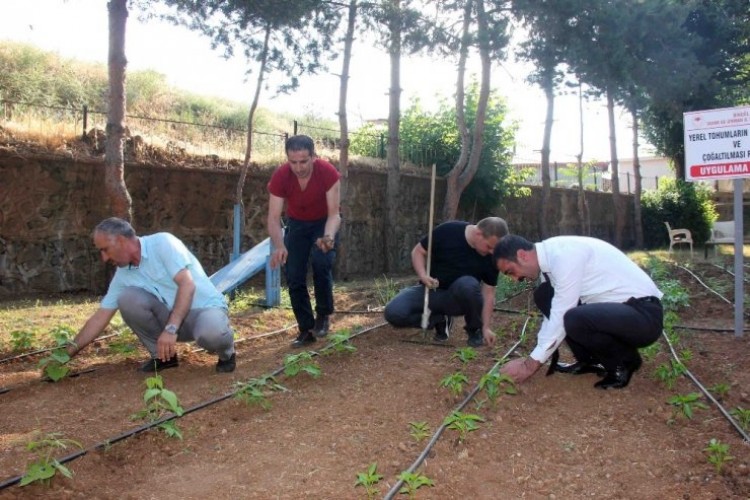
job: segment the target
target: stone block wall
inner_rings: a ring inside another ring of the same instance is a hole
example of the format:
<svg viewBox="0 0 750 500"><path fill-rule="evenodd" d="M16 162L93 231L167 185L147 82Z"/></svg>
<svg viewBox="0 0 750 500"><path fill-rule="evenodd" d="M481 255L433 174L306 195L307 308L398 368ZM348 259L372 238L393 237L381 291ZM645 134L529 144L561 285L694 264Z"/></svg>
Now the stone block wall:
<svg viewBox="0 0 750 500"><path fill-rule="evenodd" d="M0 298L31 294L83 291L104 292L110 272L99 258L90 238L93 227L108 215L104 189L104 165L102 161L43 156L31 157L0 151ZM139 234L168 231L181 238L198 257L210 275L228 262L232 251L233 205L239 173L235 170L214 170L127 164L126 183L133 200L134 226ZM428 228L430 178L403 173L400 183L399 209L402 217L395 232L401 255L399 261L387 266L384 244L386 173L358 165L350 166L346 197L342 201L344 218L336 270L338 279L381 276L389 268L398 272L410 272L410 250ZM241 248L244 252L266 237L267 184L271 169L249 172L243 191L244 220ZM533 189L530 197L503 200L494 214L507 218L512 231L534 240L539 238L539 190ZM577 224L577 194L574 190L552 189L555 222L548 224L556 234L580 234ZM614 223L611 196L605 193L586 192L592 235L611 241ZM436 182L436 225L443 198L444 182ZM475 214L476 219L491 214Z"/></svg>

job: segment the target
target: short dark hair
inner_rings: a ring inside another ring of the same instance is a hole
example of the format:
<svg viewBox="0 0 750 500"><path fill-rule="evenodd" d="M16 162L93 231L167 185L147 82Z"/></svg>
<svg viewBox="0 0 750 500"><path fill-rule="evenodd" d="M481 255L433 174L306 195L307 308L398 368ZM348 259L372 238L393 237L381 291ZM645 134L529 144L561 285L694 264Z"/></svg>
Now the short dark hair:
<svg viewBox="0 0 750 500"><path fill-rule="evenodd" d="M499 217L487 217L477 222L477 227L484 238L496 237L501 238L505 236L509 233L507 222L503 219Z"/></svg>
<svg viewBox="0 0 750 500"><path fill-rule="evenodd" d="M136 232L128 221L115 217L110 217L100 222L94 229L94 233L102 233L117 237L119 235L129 239L136 237Z"/></svg>
<svg viewBox="0 0 750 500"><path fill-rule="evenodd" d="M495 246L493 252L493 261L496 262L500 259L506 260L512 262L518 262L517 257L518 250L532 250L535 245L523 237L513 234L509 234L501 238L501 239Z"/></svg>
<svg viewBox="0 0 750 500"><path fill-rule="evenodd" d="M312 138L306 135L297 135L289 137L286 141L285 146L285 150L287 154L291 151L302 151L307 150L311 155L315 155L315 149L314 142Z"/></svg>

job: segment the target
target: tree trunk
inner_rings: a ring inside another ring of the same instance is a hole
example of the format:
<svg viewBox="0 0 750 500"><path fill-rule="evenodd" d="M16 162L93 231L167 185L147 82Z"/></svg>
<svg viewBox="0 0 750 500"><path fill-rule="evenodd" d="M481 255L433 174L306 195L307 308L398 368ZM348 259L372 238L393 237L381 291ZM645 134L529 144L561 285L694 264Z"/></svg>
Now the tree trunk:
<svg viewBox="0 0 750 500"><path fill-rule="evenodd" d="M642 180L638 150L638 132L639 130L637 109L633 108L631 113L633 124L633 168L635 180L635 190L633 202L633 226L635 230L635 243L637 248L643 248L644 243L644 239L642 223L641 207Z"/></svg>
<svg viewBox="0 0 750 500"><path fill-rule="evenodd" d="M584 153L584 136L583 107L582 103L583 99L581 82L579 81L578 85L579 105L579 127L580 149L577 158L578 191L577 196L577 208L579 224L579 230L581 235L589 235L590 233L587 222L588 218L586 207L586 201L584 185L583 164L582 160Z"/></svg>
<svg viewBox="0 0 750 500"><path fill-rule="evenodd" d="M458 176L455 185L449 184L449 188L454 188L456 193L448 193L444 210L444 220L455 219L461 195L466 188L473 179L479 167L483 146L483 135L485 127L485 119L490 92L491 66L488 29L483 0L475 0L477 15L477 36L479 40L479 51L481 63L481 80L475 120L468 161L462 169L455 165L450 174ZM470 15L470 1L465 14Z"/></svg>
<svg viewBox="0 0 750 500"><path fill-rule="evenodd" d="M470 37L469 30L471 22L471 15L472 1L467 1L465 6L457 73L456 93L455 102L458 132L461 139L461 146L460 153L453 167L446 176L446 191L442 216L444 220L454 219L460 199L458 184L460 173L468 163L470 144L470 137L465 116L465 79L466 63L468 56L468 49Z"/></svg>
<svg viewBox="0 0 750 500"><path fill-rule="evenodd" d="M347 30L345 37L344 53L340 78L339 114L340 138L340 145L339 168L341 175L340 197L341 201L340 205L342 214L342 229L344 233L344 241L350 241L347 221L350 215L350 207L347 199L348 185L348 151L349 145L347 103L348 82L357 11L357 0L351 0L349 5ZM346 256L347 248L344 244L338 248L337 252L340 256L340 262L347 262Z"/></svg>
<svg viewBox="0 0 750 500"><path fill-rule="evenodd" d="M539 221L540 237L540 241L551 236L547 222L550 218L551 208L550 155L551 130L552 130L554 115L554 93L552 72L546 72L543 87L547 102L547 110L544 128L543 145L541 151L541 169L542 191L540 217Z"/></svg>
<svg viewBox="0 0 750 500"><path fill-rule="evenodd" d="M609 141L610 139L610 156L612 192L612 198L614 207L615 227L615 233L613 237L614 245L621 249L623 241L625 222L624 212L622 204L622 197L620 196L619 175L619 167L617 151L614 109L614 100L610 91L607 89L607 98L608 120L610 132Z"/></svg>
<svg viewBox="0 0 750 500"><path fill-rule="evenodd" d="M105 188L110 205L112 215L131 221L132 216L132 200L127 189L124 178L124 150L126 101L125 84L125 73L127 62L125 54L125 36L128 13L127 6L127 0L112 0L108 3L109 21L109 49L108 60L109 82L109 105L106 129L105 162Z"/></svg>
<svg viewBox="0 0 750 500"><path fill-rule="evenodd" d="M400 137L399 133L400 121L400 97L401 93L400 82L401 28L400 0L392 0L393 13L389 21L390 88L389 97L388 139L387 150L387 188L386 197L388 209L384 236L386 263L386 268L391 273L399 270L399 264L402 260L399 252L401 233L398 223L399 218L398 205L400 186L400 170L399 153Z"/></svg>

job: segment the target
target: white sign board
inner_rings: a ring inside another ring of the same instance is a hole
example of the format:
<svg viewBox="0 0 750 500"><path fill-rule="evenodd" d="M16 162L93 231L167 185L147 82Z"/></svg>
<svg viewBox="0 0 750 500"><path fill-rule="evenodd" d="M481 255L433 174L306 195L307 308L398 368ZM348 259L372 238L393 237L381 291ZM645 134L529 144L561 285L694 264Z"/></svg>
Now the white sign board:
<svg viewBox="0 0 750 500"><path fill-rule="evenodd" d="M684 114L685 167L687 180L733 179L750 177L750 106L689 112Z"/></svg>

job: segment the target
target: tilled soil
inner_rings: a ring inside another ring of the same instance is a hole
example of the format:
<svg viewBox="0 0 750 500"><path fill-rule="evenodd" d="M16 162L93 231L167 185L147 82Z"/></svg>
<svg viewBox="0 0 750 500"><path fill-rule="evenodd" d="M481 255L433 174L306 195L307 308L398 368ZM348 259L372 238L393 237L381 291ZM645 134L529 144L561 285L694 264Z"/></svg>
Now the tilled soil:
<svg viewBox="0 0 750 500"><path fill-rule="evenodd" d="M512 355L526 355L533 347L538 317L529 307L528 293L498 305L494 325L501 336L497 349L480 348L476 359L463 366L454 354L467 343L459 320L446 347L422 343L421 330L397 330L383 324L382 314L362 312L375 301L372 289L337 289L337 314L332 318L334 330L365 331L350 341L357 351L322 354L323 341L312 346L321 376L277 374L276 381L285 389L268 395L269 409L247 405L231 396L236 384L281 370L286 355L300 353L288 347L296 330L238 343L238 368L233 374L215 374L215 357L182 345L180 367L162 372L165 386L177 394L184 409L211 403L176 420L184 439L178 440L152 429L109 445L105 443L144 425L130 417L143 408L144 375L136 371L144 351L128 356L108 352L106 340L75 359L75 370L96 370L56 383L40 382L35 358L0 365L0 386L10 389L0 395L0 481L20 476L32 455L24 448L34 431L57 432L84 445L85 455L66 463L74 478L55 477L50 485L8 486L0 490L0 498L259 498L367 498L364 488L354 486L358 475L375 462L382 477L374 497L384 497L426 448L428 440L493 365L517 342L531 312L527 338ZM704 396L701 400L709 409L696 408L691 420L667 401L674 396L701 392L686 376L678 378L671 389L654 374L672 358L664 338L660 352L647 360L625 390L595 390L596 375L537 374L521 386L517 395L503 395L493 404L481 390L462 410L484 419L462 439L456 430L445 429L417 470L435 483L417 490L415 498L613 498L720 499L750 497L750 450L740 434ZM719 396L725 409L749 408L748 338L733 336L733 307L702 288L690 275L676 267L672 272L690 293L690 305L678 311L676 351L686 358L687 369L708 389L724 383L728 390ZM251 337L289 325L288 310L233 318L239 337ZM727 444L732 458L717 472L705 450L711 438ZM457 395L440 385L446 376L461 371L469 381ZM411 435L411 422L427 422L431 434L419 442ZM731 276L706 266L693 269L732 284ZM77 451L70 447L57 457Z"/></svg>

